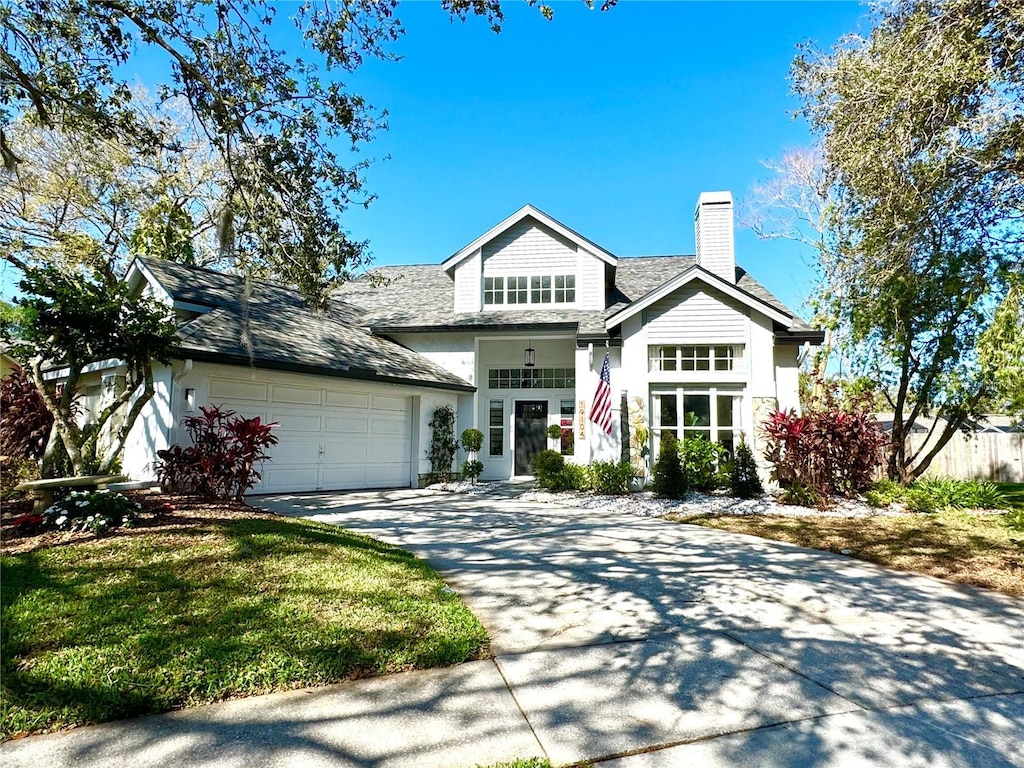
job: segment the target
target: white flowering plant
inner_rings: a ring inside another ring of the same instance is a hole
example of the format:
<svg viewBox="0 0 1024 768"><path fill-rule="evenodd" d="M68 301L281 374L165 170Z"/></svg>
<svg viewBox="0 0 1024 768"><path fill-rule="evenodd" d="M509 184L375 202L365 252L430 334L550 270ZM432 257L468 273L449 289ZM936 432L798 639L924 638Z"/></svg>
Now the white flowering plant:
<svg viewBox="0 0 1024 768"><path fill-rule="evenodd" d="M96 534L100 534L118 527L131 527L137 518L141 505L122 494L102 491L76 491L51 506L43 515L43 527L64 531L90 531Z"/></svg>

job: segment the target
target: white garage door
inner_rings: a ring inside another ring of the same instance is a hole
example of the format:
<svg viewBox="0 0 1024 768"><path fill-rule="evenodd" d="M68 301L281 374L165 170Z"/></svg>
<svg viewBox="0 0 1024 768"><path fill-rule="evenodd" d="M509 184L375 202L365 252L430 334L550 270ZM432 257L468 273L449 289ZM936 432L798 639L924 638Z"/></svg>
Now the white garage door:
<svg viewBox="0 0 1024 768"><path fill-rule="evenodd" d="M268 381L211 378L209 401L250 417L255 416L281 425L274 432L280 442L271 449L272 460L263 465L263 482L253 489L253 493L395 487L408 487L411 478L412 399L389 391L385 392L354 383L340 382L331 386L306 386Z"/></svg>

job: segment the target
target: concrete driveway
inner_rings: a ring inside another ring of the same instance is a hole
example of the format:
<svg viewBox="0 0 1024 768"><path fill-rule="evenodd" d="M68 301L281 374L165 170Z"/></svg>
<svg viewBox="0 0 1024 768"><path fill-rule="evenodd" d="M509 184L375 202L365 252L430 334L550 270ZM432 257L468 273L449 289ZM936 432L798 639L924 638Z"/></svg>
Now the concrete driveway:
<svg viewBox="0 0 1024 768"><path fill-rule="evenodd" d="M223 765L465 765L544 754L556 765L595 759L603 766L1024 766L1024 600L879 568L849 559L746 536L613 513L421 491L390 492L267 497L253 501L266 509L345 526L405 547L431 562L489 629L496 659L453 668L246 700L6 745L0 752L4 765L76 764Z"/></svg>

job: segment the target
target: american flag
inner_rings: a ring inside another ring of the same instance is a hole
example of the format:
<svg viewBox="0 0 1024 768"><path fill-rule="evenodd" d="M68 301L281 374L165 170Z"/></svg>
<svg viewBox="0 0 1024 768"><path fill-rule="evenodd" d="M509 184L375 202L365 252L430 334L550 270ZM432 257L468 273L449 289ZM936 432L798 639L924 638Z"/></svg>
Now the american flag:
<svg viewBox="0 0 1024 768"><path fill-rule="evenodd" d="M606 434L610 435L612 431L610 375L610 365L609 354L606 352L600 375L600 379L589 414L588 419L603 429Z"/></svg>

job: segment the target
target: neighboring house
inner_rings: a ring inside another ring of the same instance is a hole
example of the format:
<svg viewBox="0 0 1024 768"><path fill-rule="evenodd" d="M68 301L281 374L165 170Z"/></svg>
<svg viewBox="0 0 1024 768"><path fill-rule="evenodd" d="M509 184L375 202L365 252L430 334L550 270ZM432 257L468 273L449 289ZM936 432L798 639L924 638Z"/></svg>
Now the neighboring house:
<svg viewBox="0 0 1024 768"><path fill-rule="evenodd" d="M756 422L775 408L798 408L798 363L802 348L822 342L822 334L805 323L734 263L732 198L728 193L703 193L696 210L697 255L619 258L529 204L439 264L385 267L342 287L330 311L320 315L306 308L295 291L259 282L247 288L239 278L152 259L136 259L128 276L133 285L173 305L181 322L179 360L157 372L157 394L132 432L123 468L135 478L151 477L154 451L186 438L180 421L207 403L282 424L258 493L415 485L419 475L428 471L429 421L436 407L449 404L457 413L457 432L473 425L484 432L484 479L530 474L530 458L545 447L558 447L573 462L620 459L624 422L640 417L651 432L650 452L656 452L663 432L702 436L733 447L741 437L754 442ZM587 419L606 353L609 358L612 415L610 435ZM562 441L549 441L543 432L552 423L563 427ZM621 413L626 401L635 413Z"/></svg>

